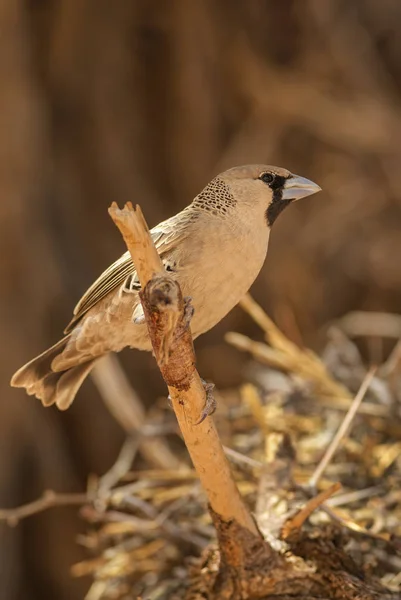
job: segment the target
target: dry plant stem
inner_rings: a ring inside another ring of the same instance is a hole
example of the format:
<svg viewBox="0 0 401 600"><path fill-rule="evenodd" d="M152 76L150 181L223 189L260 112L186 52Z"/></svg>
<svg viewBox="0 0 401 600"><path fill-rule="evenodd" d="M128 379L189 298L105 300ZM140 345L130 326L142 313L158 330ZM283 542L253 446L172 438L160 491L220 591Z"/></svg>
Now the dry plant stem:
<svg viewBox="0 0 401 600"><path fill-rule="evenodd" d="M257 303L253 299L250 294L246 294L239 304L265 332L265 338L271 347L253 341L246 337L236 333L227 334L227 341L239 349L249 351L258 359L274 367L298 374L313 381L319 393L335 397L350 398L349 391L343 385L332 378L321 359L309 349L302 349L289 340L285 336Z"/></svg>
<svg viewBox="0 0 401 600"><path fill-rule="evenodd" d="M226 455L235 463L242 466L246 466L252 469L262 469L265 467L265 463L262 462L249 457L243 454L228 447L224 446L223 447Z"/></svg>
<svg viewBox="0 0 401 600"><path fill-rule="evenodd" d="M120 211L115 203L109 209L110 215L122 234L137 270L142 289L141 299L157 362L168 387L171 400L183 437L194 465L208 498L212 511L225 521L236 521L238 525L259 536L256 524L245 506L234 481L227 460L212 419L207 417L201 424L196 424L204 408L206 399L203 385L195 367L195 358L188 320L188 305L184 301L178 285L171 277L167 276L150 236L149 231L140 208L135 208L129 203ZM169 355L166 361L167 350Z"/></svg>
<svg viewBox="0 0 401 600"><path fill-rule="evenodd" d="M0 509L0 521L5 520L11 526L17 525L20 520L51 508L59 506L80 505L88 504L96 500L100 500L104 501L111 494L110 490L130 468L138 446L138 441L129 437L125 442L116 461L109 470L100 479L93 487L89 486L87 493L58 493L52 490L45 491L40 498L26 504L10 509Z"/></svg>
<svg viewBox="0 0 401 600"><path fill-rule="evenodd" d="M51 490L46 490L41 497L31 502L15 508L7 509L0 509L0 521L4 520L11 526L16 526L20 520L46 510L49 508L60 506L83 505L91 500L89 494L77 493L57 493Z"/></svg>
<svg viewBox="0 0 401 600"><path fill-rule="evenodd" d="M315 489L318 482L327 467L338 447L342 439L346 434L370 385L376 372L376 367L372 367L365 377L356 396L343 421L336 434L316 469L310 479L308 484L311 489Z"/></svg>
<svg viewBox="0 0 401 600"><path fill-rule="evenodd" d="M347 515L343 512L332 508L325 504L321 508L325 513L342 526L358 534L382 541L387 543L391 543L388 534L383 533L383 534L373 532L361 526L354 521Z"/></svg>
<svg viewBox="0 0 401 600"><path fill-rule="evenodd" d="M401 338L401 316L397 314L369 311L353 311L348 313L337 321L337 325L345 332L347 336L354 337L366 337L371 336L383 338Z"/></svg>
<svg viewBox="0 0 401 600"><path fill-rule="evenodd" d="M95 366L91 374L104 402L113 416L129 435L138 435L142 437L143 428L146 423L146 416L142 404L121 367L117 357L111 354L102 358ZM145 437L140 440L139 450L145 459L156 468L169 469L176 469L183 466L171 451L166 442L160 438Z"/></svg>
<svg viewBox="0 0 401 600"><path fill-rule="evenodd" d="M323 491L313 498L309 500L305 506L300 510L290 519L284 524L282 531L282 538L286 539L296 531L300 530L302 526L312 513L334 494L341 489L341 483L335 483L326 490Z"/></svg>
<svg viewBox="0 0 401 600"><path fill-rule="evenodd" d="M326 506L337 507L346 505L363 500L367 499L383 494L384 490L383 486L379 485L363 489L336 495L334 498L330 498L326 503Z"/></svg>
<svg viewBox="0 0 401 600"><path fill-rule="evenodd" d="M117 459L108 472L101 477L98 484L98 492L99 496L109 494L111 488L117 484L128 472L131 467L137 453L139 445L139 440L130 437L126 439L118 455Z"/></svg>
<svg viewBox="0 0 401 600"><path fill-rule="evenodd" d="M347 389L332 379L321 362L316 360L311 353L298 349L297 354L290 354L274 347L271 347L264 343L256 342L245 335L234 332L228 332L225 337L226 341L239 350L250 352L255 359L271 367L296 375L313 382L315 389L318 394L336 398L349 399L350 395Z"/></svg>
<svg viewBox="0 0 401 600"><path fill-rule="evenodd" d="M95 365L91 373L92 378L102 398L108 409L116 420L124 429L129 435L141 429L145 421L145 411L140 399L132 388L121 367L118 358L113 354L108 354L101 358Z"/></svg>
<svg viewBox="0 0 401 600"><path fill-rule="evenodd" d="M278 349L289 354L293 354L299 352L299 348L294 343L287 339L273 322L264 311L251 296L249 293L244 296L240 302L240 305L244 311L248 313L264 332L267 340L273 346Z"/></svg>

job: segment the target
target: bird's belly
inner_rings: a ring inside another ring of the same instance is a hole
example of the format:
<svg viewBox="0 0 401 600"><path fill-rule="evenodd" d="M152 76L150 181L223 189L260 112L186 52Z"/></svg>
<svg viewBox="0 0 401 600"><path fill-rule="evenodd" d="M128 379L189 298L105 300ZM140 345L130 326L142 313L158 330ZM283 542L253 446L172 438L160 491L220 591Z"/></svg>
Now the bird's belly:
<svg viewBox="0 0 401 600"><path fill-rule="evenodd" d="M192 259L185 264L180 263L178 270L173 275L180 285L184 297L191 297L191 303L194 308L194 315L191 322L191 330L194 338L207 331L213 327L228 314L247 292L259 273L266 256L268 237L263 244L259 242L256 247L249 247L243 244L239 256L238 251L238 242L234 248L230 248L228 244L221 244L214 253L208 250L197 253L196 260ZM112 294L117 310L108 310L108 319L111 326L116 320L120 324L118 338L111 349L118 351L127 346L149 351L151 347L146 324L137 324L132 321L133 304L128 293L125 297L124 307L116 295ZM111 332L104 326L102 335L107 335L110 341Z"/></svg>
<svg viewBox="0 0 401 600"><path fill-rule="evenodd" d="M262 265L262 261L257 268L250 268L244 273L234 269L215 274L212 279L209 273L202 274L198 272L198 276L194 277L188 273L180 273L177 277L184 297L189 296L194 309L194 313L191 323L191 331L194 338L209 330L222 320L241 299L248 290L257 276ZM132 308L130 308L124 320L125 326L120 331L117 348L113 348L118 351L124 347L128 346L143 350L152 350L146 324L133 324L132 319Z"/></svg>

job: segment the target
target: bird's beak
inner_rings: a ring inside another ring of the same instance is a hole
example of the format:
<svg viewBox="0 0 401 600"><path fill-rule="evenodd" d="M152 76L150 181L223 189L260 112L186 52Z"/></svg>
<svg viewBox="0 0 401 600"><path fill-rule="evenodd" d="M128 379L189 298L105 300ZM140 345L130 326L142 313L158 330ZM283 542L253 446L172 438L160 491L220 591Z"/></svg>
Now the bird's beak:
<svg viewBox="0 0 401 600"><path fill-rule="evenodd" d="M286 200L297 200L304 197L308 196L321 191L321 188L315 183L301 176L294 175L287 179L284 185L283 193L282 198Z"/></svg>

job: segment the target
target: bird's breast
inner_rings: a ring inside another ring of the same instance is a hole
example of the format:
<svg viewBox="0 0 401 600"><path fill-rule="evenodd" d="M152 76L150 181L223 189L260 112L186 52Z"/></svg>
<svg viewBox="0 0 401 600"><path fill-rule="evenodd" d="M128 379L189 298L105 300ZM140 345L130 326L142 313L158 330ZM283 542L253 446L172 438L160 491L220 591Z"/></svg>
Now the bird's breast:
<svg viewBox="0 0 401 600"><path fill-rule="evenodd" d="M262 239L252 236L245 239L220 239L211 243L206 243L201 246L197 245L198 253L192 259L183 263L177 272L177 277L184 295L192 297L192 304L195 310L191 326L192 332L195 337L209 330L221 320L241 299L250 288L260 271L266 256L268 241L268 232Z"/></svg>

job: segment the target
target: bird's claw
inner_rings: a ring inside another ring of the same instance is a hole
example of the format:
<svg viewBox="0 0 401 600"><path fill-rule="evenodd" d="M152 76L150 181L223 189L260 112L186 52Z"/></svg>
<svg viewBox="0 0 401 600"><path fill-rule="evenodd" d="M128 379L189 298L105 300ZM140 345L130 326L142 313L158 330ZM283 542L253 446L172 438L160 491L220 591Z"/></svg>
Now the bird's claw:
<svg viewBox="0 0 401 600"><path fill-rule="evenodd" d="M192 298L189 296L187 296L183 298L184 304L184 308L183 323L185 327L189 327L191 321L194 314L195 310L191 303Z"/></svg>
<svg viewBox="0 0 401 600"><path fill-rule="evenodd" d="M167 397L167 399L168 407L172 410L174 409L172 399L170 395L170 393Z"/></svg>
<svg viewBox="0 0 401 600"><path fill-rule="evenodd" d="M189 330L191 321L194 314L195 310L191 303L192 298L188 296L183 298L184 305L183 316L179 323L178 327L176 328L175 335L175 339L178 340Z"/></svg>
<svg viewBox="0 0 401 600"><path fill-rule="evenodd" d="M207 383L205 380L201 379L206 395L206 400L199 420L194 425L198 425L202 423L207 417L212 415L216 411L217 403L213 393L214 387L215 389L215 384L211 383Z"/></svg>
<svg viewBox="0 0 401 600"><path fill-rule="evenodd" d="M215 383L207 382L201 378L201 381L205 391L206 400L200 416L199 420L195 422L195 426L201 424L207 417L212 415L216 411L217 403L213 393L215 387ZM174 409L172 399L169 394L167 398L168 405L170 409Z"/></svg>

